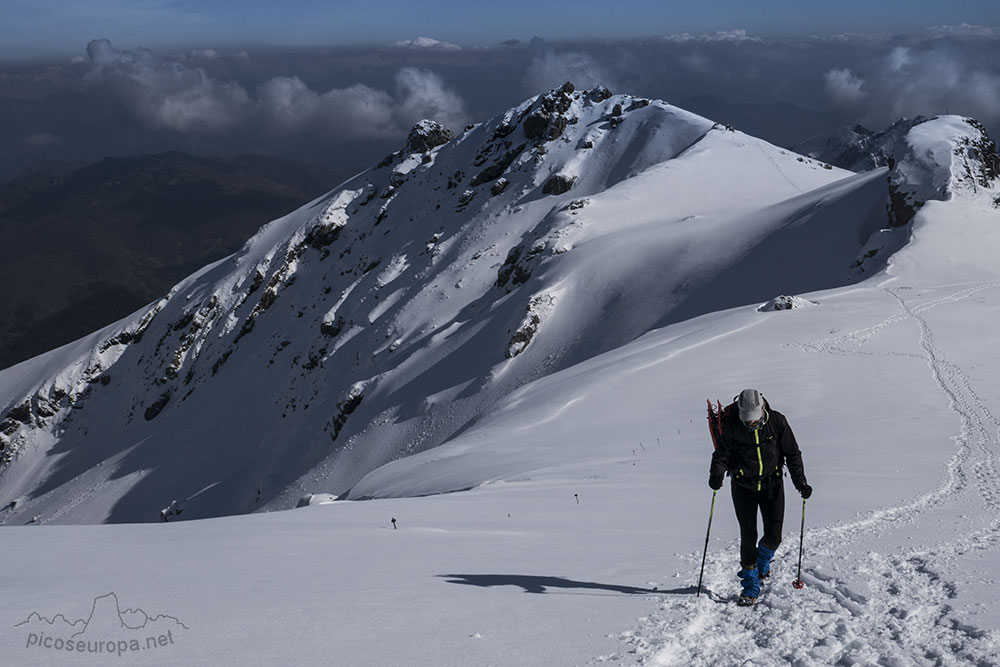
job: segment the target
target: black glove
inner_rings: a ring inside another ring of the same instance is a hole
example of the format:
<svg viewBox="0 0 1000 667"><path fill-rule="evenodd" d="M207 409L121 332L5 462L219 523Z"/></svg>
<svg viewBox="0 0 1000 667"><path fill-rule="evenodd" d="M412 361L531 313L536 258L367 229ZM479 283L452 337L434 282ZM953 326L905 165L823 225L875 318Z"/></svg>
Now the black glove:
<svg viewBox="0 0 1000 667"><path fill-rule="evenodd" d="M799 489L801 496L804 500L809 498L812 494L812 487L807 484L803 484Z"/></svg>
<svg viewBox="0 0 1000 667"><path fill-rule="evenodd" d="M710 488L717 491L722 488L723 482L723 476L710 476L709 480L709 484Z"/></svg>

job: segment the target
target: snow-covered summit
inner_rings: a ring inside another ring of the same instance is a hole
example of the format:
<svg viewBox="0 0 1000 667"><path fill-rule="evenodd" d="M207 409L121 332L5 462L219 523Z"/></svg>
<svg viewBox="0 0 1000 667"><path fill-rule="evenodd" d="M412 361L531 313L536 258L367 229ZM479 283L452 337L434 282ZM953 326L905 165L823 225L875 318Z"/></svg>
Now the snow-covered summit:
<svg viewBox="0 0 1000 667"><path fill-rule="evenodd" d="M995 144L982 124L975 119L953 115L930 118L922 116L900 119L881 131L873 132L858 125L827 136L818 137L797 146L795 150L814 159L856 172L885 167L890 169L890 198L888 204L891 226L902 226L911 220L915 212L928 200L943 200L953 196L983 196L995 190L1000 167Z"/></svg>
<svg viewBox="0 0 1000 667"><path fill-rule="evenodd" d="M930 200L945 200L951 197L983 198L996 202L1000 163L995 144L989 137L984 127L976 120L953 115L939 117L916 124L905 134L905 140L896 145L890 162L891 170L890 178L891 216L894 226L908 223L918 209Z"/></svg>
<svg viewBox="0 0 1000 667"><path fill-rule="evenodd" d="M237 253L190 276L158 302L99 333L0 373L0 442L6 462L0 478L0 522L38 516L40 522L156 521L165 506L184 519L294 506L305 493L328 492L342 496L367 473L395 459L438 446L467 429L519 386L627 343L652 329L723 308L844 284L860 277L858 256L866 240L886 223L884 171L857 175L805 158L665 103L597 89L577 92L569 83L449 139L443 127L423 122L410 135L407 146L303 208L267 225ZM862 267L874 272L888 259L883 252Z"/></svg>

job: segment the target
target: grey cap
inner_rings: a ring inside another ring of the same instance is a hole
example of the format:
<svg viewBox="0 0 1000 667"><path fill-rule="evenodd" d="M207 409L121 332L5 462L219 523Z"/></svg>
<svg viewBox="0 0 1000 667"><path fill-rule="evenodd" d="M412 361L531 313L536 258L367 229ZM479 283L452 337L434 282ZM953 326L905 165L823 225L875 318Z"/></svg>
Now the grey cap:
<svg viewBox="0 0 1000 667"><path fill-rule="evenodd" d="M759 392L755 389L744 389L739 396L737 402L740 420L748 422L761 419L763 414L763 401Z"/></svg>

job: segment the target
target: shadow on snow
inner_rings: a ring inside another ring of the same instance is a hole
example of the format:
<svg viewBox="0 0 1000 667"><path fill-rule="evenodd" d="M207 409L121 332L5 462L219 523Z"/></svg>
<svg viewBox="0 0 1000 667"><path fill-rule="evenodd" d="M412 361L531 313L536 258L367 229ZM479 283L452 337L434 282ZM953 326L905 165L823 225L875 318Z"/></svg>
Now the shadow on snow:
<svg viewBox="0 0 1000 667"><path fill-rule="evenodd" d="M515 586L523 588L525 593L548 593L555 589L577 589L606 591L630 595L667 594L693 594L697 589L692 586L681 589L667 590L579 581L556 577L506 574L446 574L437 576L447 579L448 583L459 584L486 588L504 586Z"/></svg>

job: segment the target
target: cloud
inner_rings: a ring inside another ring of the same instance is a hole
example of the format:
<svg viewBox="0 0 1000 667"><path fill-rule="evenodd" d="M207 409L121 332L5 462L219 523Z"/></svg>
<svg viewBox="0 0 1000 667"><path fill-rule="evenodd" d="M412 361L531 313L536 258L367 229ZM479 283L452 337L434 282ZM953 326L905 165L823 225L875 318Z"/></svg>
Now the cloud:
<svg viewBox="0 0 1000 667"><path fill-rule="evenodd" d="M964 24L945 26L935 26L928 28L925 32L927 36L933 39L947 38L958 39L993 39L1000 36L1000 32L997 28L963 23Z"/></svg>
<svg viewBox="0 0 1000 667"><path fill-rule="evenodd" d="M188 67L178 62L160 58L143 48L133 52L114 48L108 39L90 41L87 48L89 68L85 80L89 85L106 85L127 102L138 115L151 126L183 132L217 132L240 124L250 100L246 90L238 83L220 81L210 78L203 69Z"/></svg>
<svg viewBox="0 0 1000 667"><path fill-rule="evenodd" d="M158 56L147 50L128 51L114 48L108 40L95 40L88 44L85 81L89 86L103 86L123 100L147 125L183 133L224 133L252 127L283 136L313 133L346 140L388 139L405 135L414 122L428 117L456 130L469 120L463 99L448 87L440 76L428 70L406 67L399 70L395 78L396 95L361 83L321 92L312 89L297 76L273 77L250 92L237 82L214 79L204 69ZM209 48L191 52L182 57L212 60L219 58L219 53ZM236 62L249 62L249 57L242 52L236 56Z"/></svg>
<svg viewBox="0 0 1000 667"><path fill-rule="evenodd" d="M275 131L286 134L307 131L342 139L385 139L404 135L417 120L430 118L454 129L460 129L469 118L462 98L447 88L441 78L431 71L403 67L396 76L397 97L360 83L341 89L332 89L324 93L317 93L296 77L277 77L258 88L257 109L258 120Z"/></svg>
<svg viewBox="0 0 1000 667"><path fill-rule="evenodd" d="M949 41L931 41L905 46L895 46L878 58L857 66L858 73L845 69L829 70L825 76L827 94L836 104L847 107L859 107L869 123L884 124L903 117L952 113L975 117L989 125L1000 120L1000 71L991 64L993 56L977 48L960 48Z"/></svg>
<svg viewBox="0 0 1000 667"><path fill-rule="evenodd" d="M664 36L664 39L669 42L682 43L692 42L713 43L742 43L746 42L759 43L763 43L762 38L750 36L745 29L731 29L733 30L718 31L711 33L699 34L681 33Z"/></svg>
<svg viewBox="0 0 1000 667"><path fill-rule="evenodd" d="M402 48L419 48L449 50L461 50L460 46L455 44L442 41L428 37L418 37L414 39L394 42L391 46Z"/></svg>
<svg viewBox="0 0 1000 667"><path fill-rule="evenodd" d="M435 120L452 129L459 129L465 125L468 120L465 104L460 96L446 87L442 78L429 70L408 67L400 70L396 77L399 101L393 115L398 125L408 131L417 120L428 119Z"/></svg>
<svg viewBox="0 0 1000 667"><path fill-rule="evenodd" d="M530 91L537 92L557 87L570 80L577 88L587 89L602 85L615 89L615 83L609 71L590 55L576 51L559 53L549 52L535 58L527 69L524 81Z"/></svg>
<svg viewBox="0 0 1000 667"><path fill-rule="evenodd" d="M863 100L866 96L864 89L865 82L848 69L834 69L826 73L825 78L826 91L834 102L845 106L851 106Z"/></svg>
<svg viewBox="0 0 1000 667"><path fill-rule="evenodd" d="M330 136L353 139L367 139L378 138L393 134L392 111L395 102L388 93L359 84L342 89L333 89L321 94L314 91L297 77L277 77L259 87L256 111L260 120L265 126L282 134L316 133L326 137Z"/></svg>

